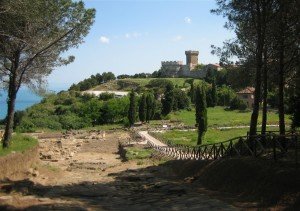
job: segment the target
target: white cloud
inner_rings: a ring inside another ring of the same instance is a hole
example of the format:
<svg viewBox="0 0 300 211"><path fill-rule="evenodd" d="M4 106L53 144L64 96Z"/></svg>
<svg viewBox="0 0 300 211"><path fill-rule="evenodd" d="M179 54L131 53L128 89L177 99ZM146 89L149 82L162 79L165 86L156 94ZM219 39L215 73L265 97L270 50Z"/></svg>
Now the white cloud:
<svg viewBox="0 0 300 211"><path fill-rule="evenodd" d="M111 40L107 37L103 36L100 37L100 42L106 44L108 44L110 41Z"/></svg>
<svg viewBox="0 0 300 211"><path fill-rule="evenodd" d="M182 40L184 38L180 35L175 36L172 40L172 41L177 42Z"/></svg>
<svg viewBox="0 0 300 211"><path fill-rule="evenodd" d="M190 24L191 24L192 21L190 17L185 17L184 19L185 23Z"/></svg>
<svg viewBox="0 0 300 211"><path fill-rule="evenodd" d="M127 33L125 34L125 38L129 39L130 38L137 38L142 36L143 34L142 33L134 32L132 33Z"/></svg>

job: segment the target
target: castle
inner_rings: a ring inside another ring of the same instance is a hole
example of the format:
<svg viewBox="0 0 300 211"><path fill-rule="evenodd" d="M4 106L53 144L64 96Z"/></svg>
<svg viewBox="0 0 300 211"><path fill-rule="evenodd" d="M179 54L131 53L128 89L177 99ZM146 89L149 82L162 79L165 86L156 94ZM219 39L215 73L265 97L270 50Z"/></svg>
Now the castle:
<svg viewBox="0 0 300 211"><path fill-rule="evenodd" d="M184 77L199 78L203 78L206 76L207 72L210 69L214 69L219 70L222 68L217 64L209 64L204 66L200 69L196 68L198 64L198 59L199 51L188 50L190 51L185 51L186 59L186 64L184 65L182 61L162 61L161 64L161 68L160 70L162 74L163 75L167 77Z"/></svg>

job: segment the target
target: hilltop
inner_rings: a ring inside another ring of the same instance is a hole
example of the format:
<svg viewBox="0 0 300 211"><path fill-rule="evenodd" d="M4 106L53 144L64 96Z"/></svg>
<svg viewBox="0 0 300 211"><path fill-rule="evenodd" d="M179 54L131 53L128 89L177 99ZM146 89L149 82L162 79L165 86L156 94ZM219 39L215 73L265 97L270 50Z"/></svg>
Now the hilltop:
<svg viewBox="0 0 300 211"><path fill-rule="evenodd" d="M146 89L150 87L156 87L155 81L158 82L158 81L167 80L172 82L175 87L182 88L188 88L190 85L186 81L192 78L128 78L124 79L112 80L105 83L103 83L92 88L89 90L98 91L112 91L116 90L129 91L132 89ZM199 79L193 79L196 81L202 81Z"/></svg>

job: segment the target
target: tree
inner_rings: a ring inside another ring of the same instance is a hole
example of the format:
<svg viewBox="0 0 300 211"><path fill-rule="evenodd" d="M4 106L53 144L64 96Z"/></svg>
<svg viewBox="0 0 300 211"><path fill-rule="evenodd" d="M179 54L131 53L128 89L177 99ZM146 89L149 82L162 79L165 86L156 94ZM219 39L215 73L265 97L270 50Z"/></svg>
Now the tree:
<svg viewBox="0 0 300 211"><path fill-rule="evenodd" d="M87 34L93 22L95 14L95 9L85 9L83 1L75 2L71 0L58 0L54 1L38 0L27 0L17 1L7 0L2 2L2 8L9 8L2 13L0 17L0 74L4 84L8 91L7 103L8 107L7 115L7 119L3 141L3 147L8 147L12 134L16 95L22 84L26 85L35 90L42 90L46 75L50 74L54 67L68 64L74 60L73 55L66 59L62 58L60 55L69 49L77 46L84 41L82 40Z"/></svg>
<svg viewBox="0 0 300 211"><path fill-rule="evenodd" d="M143 94L140 99L139 104L139 118L141 122L145 122L146 118L146 98L145 94Z"/></svg>
<svg viewBox="0 0 300 211"><path fill-rule="evenodd" d="M115 80L116 79L115 75L111 72L104 72L102 75L103 82L107 82L111 80Z"/></svg>
<svg viewBox="0 0 300 211"><path fill-rule="evenodd" d="M174 94L173 91L174 89L173 84L169 83L166 86L163 99L162 100L162 114L165 116L171 112L172 111L174 96L173 98Z"/></svg>
<svg viewBox="0 0 300 211"><path fill-rule="evenodd" d="M174 99L173 102L174 102L173 105L173 110L177 110L184 109L188 108L190 105L190 100L188 96L185 92L178 88L175 88L173 92Z"/></svg>
<svg viewBox="0 0 300 211"><path fill-rule="evenodd" d="M132 90L130 93L129 99L130 101L128 113L128 118L130 126L131 126L135 123L136 113L135 98L135 92Z"/></svg>
<svg viewBox="0 0 300 211"><path fill-rule="evenodd" d="M228 22L226 26L234 30L238 38L232 42L226 43L224 55L228 57L233 55L237 56L242 62L246 63L252 60L255 64L255 91L253 109L250 125L250 136L256 135L257 130L257 126L259 111L259 104L261 100L261 76L263 64L263 54L265 46L266 36L266 32L268 25L268 21L272 18L270 13L273 1L259 0L254 1L252 0L239 1L227 0L217 0L218 8L219 9L211 11L217 14L222 14L228 18Z"/></svg>
<svg viewBox="0 0 300 211"><path fill-rule="evenodd" d="M217 104L217 93L216 84L216 80L217 79L213 78L212 83L211 97L212 103L212 107L215 107Z"/></svg>
<svg viewBox="0 0 300 211"><path fill-rule="evenodd" d="M196 123L198 130L198 139L197 144L200 145L202 144L205 133L207 130L207 114L206 97L205 90L203 86L201 88L199 85L196 87L195 94L195 107L196 115L195 113L196 119Z"/></svg>
<svg viewBox="0 0 300 211"><path fill-rule="evenodd" d="M292 89L293 91L290 102L291 102L292 106L291 112L292 114L292 123L291 128L292 126L292 131L295 131L297 127L298 129L300 126L300 70L298 66L298 69L296 73L295 78L292 85Z"/></svg>
<svg viewBox="0 0 300 211"><path fill-rule="evenodd" d="M153 117L155 108L153 107L155 106L154 95L152 93L148 93L146 96L146 121L149 122Z"/></svg>

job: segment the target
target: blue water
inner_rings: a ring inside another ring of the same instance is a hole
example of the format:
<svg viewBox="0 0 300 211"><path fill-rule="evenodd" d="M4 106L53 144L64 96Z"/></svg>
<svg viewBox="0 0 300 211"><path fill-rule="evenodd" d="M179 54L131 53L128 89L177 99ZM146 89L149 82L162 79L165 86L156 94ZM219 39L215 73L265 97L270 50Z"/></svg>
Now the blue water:
<svg viewBox="0 0 300 211"><path fill-rule="evenodd" d="M16 102L16 106L15 109L18 110L24 110L29 107L40 102L41 100L43 98L35 94L29 90L25 88L23 88L18 91ZM0 119L6 118L5 117L7 113L7 102L6 104L7 93L3 91L0 91ZM57 89L54 91L59 91L62 89Z"/></svg>

